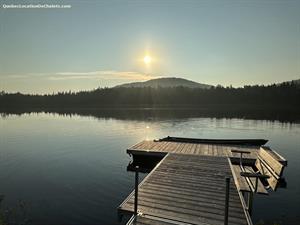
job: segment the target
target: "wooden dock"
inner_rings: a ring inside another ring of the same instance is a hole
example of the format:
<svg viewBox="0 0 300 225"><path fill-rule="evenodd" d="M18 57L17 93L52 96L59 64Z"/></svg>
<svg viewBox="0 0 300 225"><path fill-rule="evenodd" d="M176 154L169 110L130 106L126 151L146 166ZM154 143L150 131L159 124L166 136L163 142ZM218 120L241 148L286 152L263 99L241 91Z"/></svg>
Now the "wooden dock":
<svg viewBox="0 0 300 225"><path fill-rule="evenodd" d="M248 152L240 162L244 162L244 158L248 159L254 165L261 156L262 152L272 157L272 162L276 161L276 170L279 162L282 166L280 174L286 164L286 160L278 154L270 149L262 149L260 143L265 143L266 140L226 140L217 140L190 139L172 138L169 137L158 141L143 141L129 148L127 151L133 158L157 156L163 158L139 185L138 196L138 215L132 217L128 224L158 224L165 225L178 224L185 225L189 224L214 225L224 225L226 186L226 178L230 178L228 218L228 224L237 225L252 225L251 219L247 205L243 194L253 192L267 194L264 185L257 179L258 185L254 185L255 177L241 177L240 173L242 168L237 164L233 165L234 162L238 163L241 157L240 151ZM134 211L135 190L133 191L118 208L119 215L132 215ZM255 170L250 171L256 174ZM254 186L258 186L257 190Z"/></svg>
<svg viewBox="0 0 300 225"><path fill-rule="evenodd" d="M138 209L143 218L148 215L164 219L170 223L175 224L177 222L189 224L206 224L217 225L224 224L225 182L226 177L232 177L231 169L228 163L228 159L223 157L201 156L177 154L168 154L143 181L140 185L139 190L139 200ZM240 197L232 179L230 187L229 218L229 224L240 225L247 225L250 217L244 212ZM133 191L126 200L122 203L118 209L120 213L133 213L134 197Z"/></svg>

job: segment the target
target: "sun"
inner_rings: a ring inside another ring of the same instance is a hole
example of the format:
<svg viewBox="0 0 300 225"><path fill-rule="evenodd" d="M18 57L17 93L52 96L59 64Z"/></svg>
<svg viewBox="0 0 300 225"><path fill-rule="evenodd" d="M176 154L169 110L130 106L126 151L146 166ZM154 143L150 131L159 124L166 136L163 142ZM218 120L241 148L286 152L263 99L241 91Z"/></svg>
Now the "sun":
<svg viewBox="0 0 300 225"><path fill-rule="evenodd" d="M146 65L148 65L152 62L152 58L148 55L146 55L143 60Z"/></svg>

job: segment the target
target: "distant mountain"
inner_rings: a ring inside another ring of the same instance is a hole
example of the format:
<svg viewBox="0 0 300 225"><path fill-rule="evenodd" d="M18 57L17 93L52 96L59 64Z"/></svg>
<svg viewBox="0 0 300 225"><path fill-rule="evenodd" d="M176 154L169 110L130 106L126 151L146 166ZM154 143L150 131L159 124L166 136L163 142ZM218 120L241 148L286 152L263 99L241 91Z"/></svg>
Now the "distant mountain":
<svg viewBox="0 0 300 225"><path fill-rule="evenodd" d="M181 86L185 87L194 88L208 89L213 86L211 85L199 83L185 79L181 78L170 77L172 78L161 78L149 80L144 82L140 82L128 83L116 86L117 87L123 87L127 88L136 87L150 87L154 88L161 87L177 87Z"/></svg>

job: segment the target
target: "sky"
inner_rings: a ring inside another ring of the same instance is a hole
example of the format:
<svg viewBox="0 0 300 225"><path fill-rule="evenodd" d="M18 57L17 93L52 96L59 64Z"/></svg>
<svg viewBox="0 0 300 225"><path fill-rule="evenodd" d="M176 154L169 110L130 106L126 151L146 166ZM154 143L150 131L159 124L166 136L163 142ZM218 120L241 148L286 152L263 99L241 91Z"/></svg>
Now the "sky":
<svg viewBox="0 0 300 225"><path fill-rule="evenodd" d="M51 93L61 91L70 91L89 90L100 87L111 87L119 84L147 80L162 77L180 77L202 83L237 87L245 85L270 84L300 78L300 0L239 0L235 1L223 0L180 0L131 0L106 0L42 1L0 0L0 91L30 93ZM71 8L57 9L15 9L6 7L12 4L38 4L58 4L71 5ZM150 62L144 63L144 56L151 57Z"/></svg>

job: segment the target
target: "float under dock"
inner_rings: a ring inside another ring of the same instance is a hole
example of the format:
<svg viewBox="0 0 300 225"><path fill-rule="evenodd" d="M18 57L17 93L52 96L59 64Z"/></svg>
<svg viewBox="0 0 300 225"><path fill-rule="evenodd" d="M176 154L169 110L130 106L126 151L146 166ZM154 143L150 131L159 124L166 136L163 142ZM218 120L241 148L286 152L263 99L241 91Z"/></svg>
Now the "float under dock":
<svg viewBox="0 0 300 225"><path fill-rule="evenodd" d="M247 225L252 224L249 214L245 209L245 204L243 199L237 190L233 180L228 158L226 157L203 156L171 153L166 155L143 181L139 184L138 199L138 208L139 216L129 224L184 224L219 225L224 224L225 200L226 183L224 178L230 177L229 211L228 224L235 225ZM134 210L134 190L123 203L119 206L118 210L119 214L132 214Z"/></svg>

